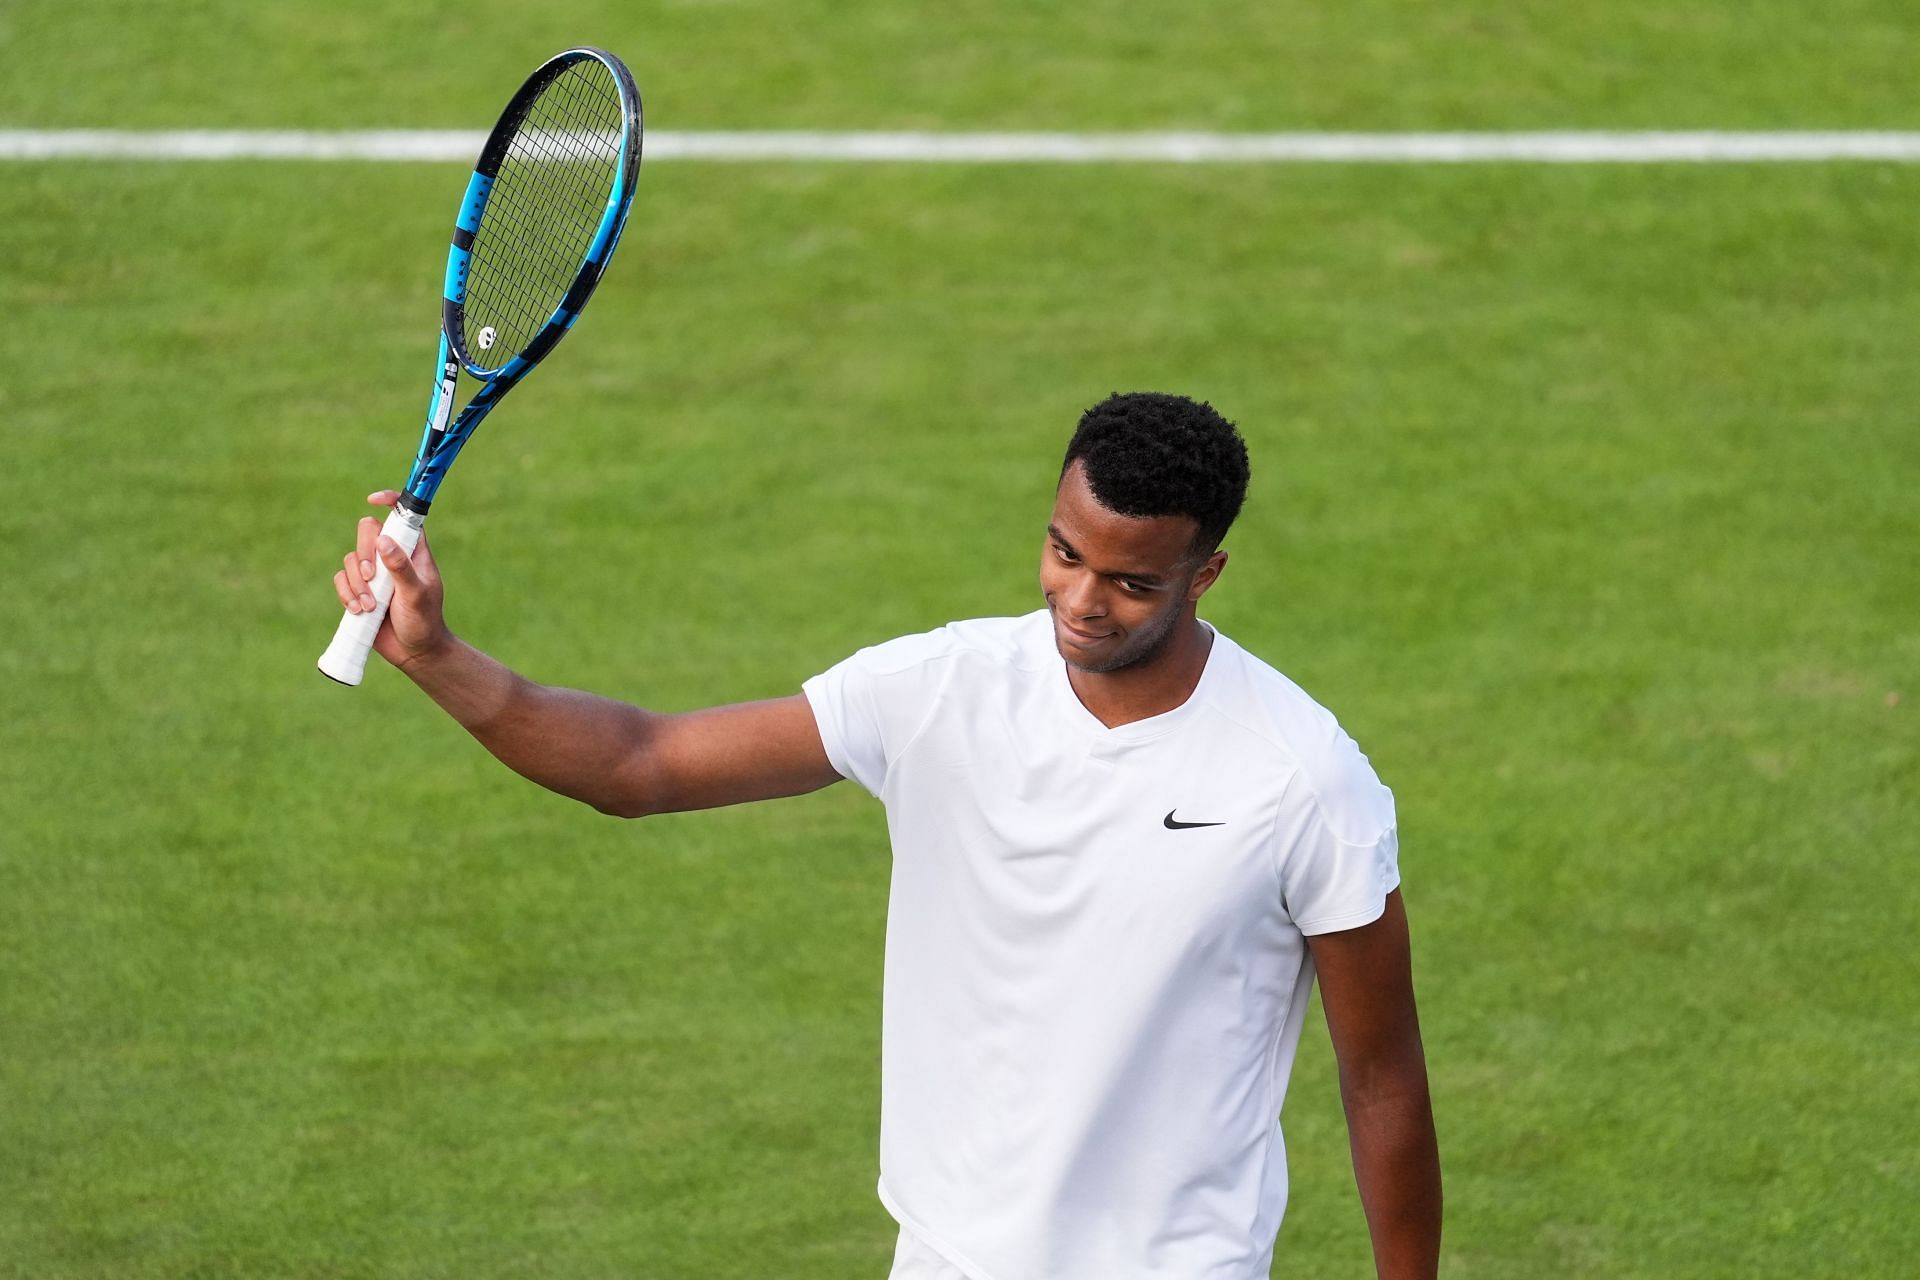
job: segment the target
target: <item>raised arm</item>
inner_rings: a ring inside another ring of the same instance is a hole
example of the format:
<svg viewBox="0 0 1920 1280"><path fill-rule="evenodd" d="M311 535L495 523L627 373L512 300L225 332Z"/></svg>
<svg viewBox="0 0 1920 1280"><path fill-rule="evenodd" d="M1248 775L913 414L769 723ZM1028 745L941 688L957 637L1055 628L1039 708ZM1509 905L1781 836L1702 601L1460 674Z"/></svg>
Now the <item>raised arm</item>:
<svg viewBox="0 0 1920 1280"><path fill-rule="evenodd" d="M654 713L610 698L531 682L454 636L443 621L443 587L425 537L410 558L380 532L376 520L361 520L356 546L335 578L336 593L350 611L372 607L366 588L375 554L384 561L396 581L393 602L373 648L406 674L504 764L538 784L612 814L633 817L806 793L837 781L806 699L801 695L672 715ZM391 505L394 493L372 494L374 505Z"/></svg>
<svg viewBox="0 0 1920 1280"><path fill-rule="evenodd" d="M1381 1280L1430 1280L1437 1275L1442 1215L1441 1173L1411 974L1410 944L1404 907L1398 889L1388 896L1383 916L1365 927L1308 937L1337 1062L1357 1182L1372 1241L1376 1269Z"/></svg>

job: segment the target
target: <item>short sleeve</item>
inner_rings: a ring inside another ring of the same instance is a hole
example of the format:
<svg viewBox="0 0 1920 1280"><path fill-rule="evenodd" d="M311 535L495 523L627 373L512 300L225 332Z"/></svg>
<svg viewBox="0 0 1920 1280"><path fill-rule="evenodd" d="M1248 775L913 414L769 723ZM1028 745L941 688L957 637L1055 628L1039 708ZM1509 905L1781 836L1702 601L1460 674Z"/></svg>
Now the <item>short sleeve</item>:
<svg viewBox="0 0 1920 1280"><path fill-rule="evenodd" d="M862 650L802 684L828 757L836 771L878 797L885 786L890 766L927 720L939 692L938 681L944 664L936 660L950 649L944 630L904 637Z"/></svg>
<svg viewBox="0 0 1920 1280"><path fill-rule="evenodd" d="M1388 896L1399 884L1397 822L1393 797L1353 741L1341 733L1326 761L1311 774L1302 773L1282 813L1276 844L1283 908L1302 934L1313 935L1360 927L1381 916Z"/></svg>

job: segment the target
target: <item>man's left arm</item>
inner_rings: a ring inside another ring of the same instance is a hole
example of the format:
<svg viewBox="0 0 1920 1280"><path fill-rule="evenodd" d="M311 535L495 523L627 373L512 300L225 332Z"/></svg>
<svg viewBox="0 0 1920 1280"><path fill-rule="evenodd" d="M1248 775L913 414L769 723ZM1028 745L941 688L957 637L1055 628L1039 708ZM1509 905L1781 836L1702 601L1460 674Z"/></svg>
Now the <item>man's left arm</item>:
<svg viewBox="0 0 1920 1280"><path fill-rule="evenodd" d="M1337 1061L1357 1183L1369 1227L1378 1276L1383 1280L1431 1280L1437 1274L1442 1215L1440 1164L1412 982L1410 944L1404 907L1398 889L1388 895L1382 916L1367 926L1308 937Z"/></svg>

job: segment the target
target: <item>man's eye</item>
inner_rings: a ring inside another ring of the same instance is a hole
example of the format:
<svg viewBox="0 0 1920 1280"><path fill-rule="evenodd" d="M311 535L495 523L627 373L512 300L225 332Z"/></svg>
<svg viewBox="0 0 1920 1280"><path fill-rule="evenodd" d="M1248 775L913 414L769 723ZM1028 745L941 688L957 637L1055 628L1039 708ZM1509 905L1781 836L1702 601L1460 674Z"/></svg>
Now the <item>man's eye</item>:
<svg viewBox="0 0 1920 1280"><path fill-rule="evenodd" d="M1063 547L1056 545L1054 549L1058 557L1063 561L1069 563L1073 563L1077 562L1077 557L1070 551Z"/></svg>
<svg viewBox="0 0 1920 1280"><path fill-rule="evenodd" d="M1141 584L1124 580L1119 580L1117 585L1125 592L1129 594L1138 594L1143 592L1147 589Z"/></svg>

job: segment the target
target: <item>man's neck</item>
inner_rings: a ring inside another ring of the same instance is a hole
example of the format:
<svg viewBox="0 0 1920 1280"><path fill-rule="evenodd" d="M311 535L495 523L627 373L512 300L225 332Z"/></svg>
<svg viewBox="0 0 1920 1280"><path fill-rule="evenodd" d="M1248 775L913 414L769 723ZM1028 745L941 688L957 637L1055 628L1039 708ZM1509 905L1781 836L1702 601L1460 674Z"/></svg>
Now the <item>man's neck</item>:
<svg viewBox="0 0 1920 1280"><path fill-rule="evenodd" d="M1088 711L1110 729L1172 711L1188 701L1203 674L1214 638L1212 630L1190 615L1180 623L1164 648L1147 662L1104 673L1084 672L1068 664L1068 677L1073 691Z"/></svg>

